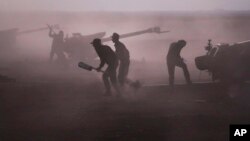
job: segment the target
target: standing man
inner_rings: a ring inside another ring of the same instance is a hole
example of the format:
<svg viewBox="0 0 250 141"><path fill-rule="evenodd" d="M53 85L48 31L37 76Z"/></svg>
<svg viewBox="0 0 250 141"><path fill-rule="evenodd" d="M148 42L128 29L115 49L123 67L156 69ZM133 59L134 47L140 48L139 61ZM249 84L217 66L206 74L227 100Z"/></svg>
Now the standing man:
<svg viewBox="0 0 250 141"><path fill-rule="evenodd" d="M121 42L119 40L119 34L115 33L113 33L112 38L113 43L114 41L115 51L115 52L118 58L119 62L119 68L118 79L121 86L124 86L124 84L127 80L127 77L129 69L130 61L130 57L129 52L125 45Z"/></svg>
<svg viewBox="0 0 250 141"><path fill-rule="evenodd" d="M66 59L66 57L65 57L63 49L64 45L64 35L63 31L59 31L59 33L58 34L54 33L53 32L52 34L53 30L50 26L49 29L49 37L53 38L50 54L50 58L49 59L51 63L55 54L56 54L58 59L60 63L65 63Z"/></svg>
<svg viewBox="0 0 250 141"><path fill-rule="evenodd" d="M180 40L177 42L175 42L171 44L167 55L167 62L169 77L169 84L172 89L174 85L174 78L175 66L181 67L183 70L184 74L187 84L192 84L191 80L190 79L190 75L187 66L184 62L183 58L181 58L180 53L182 48L186 45L186 41L184 40Z"/></svg>
<svg viewBox="0 0 250 141"><path fill-rule="evenodd" d="M114 42L116 56L118 57L119 63L119 68L118 79L121 86L123 87L125 83L126 83L135 88L136 89L140 87L140 82L138 81L133 82L127 78L128 72L129 72L130 58L129 52L125 45L121 42L119 40L120 37L119 34L115 33L113 33L112 38L113 44Z"/></svg>
<svg viewBox="0 0 250 141"><path fill-rule="evenodd" d="M117 83L116 70L118 65L118 61L115 53L110 47L106 45L102 45L101 40L98 38L97 38L93 40L91 44L93 45L100 59L100 64L98 68L95 70L100 71L101 71L102 68L106 63L108 66L104 73L103 74L103 81L105 85L106 89L105 95L111 95L111 91L110 80L118 95L119 96L120 96L120 92Z"/></svg>

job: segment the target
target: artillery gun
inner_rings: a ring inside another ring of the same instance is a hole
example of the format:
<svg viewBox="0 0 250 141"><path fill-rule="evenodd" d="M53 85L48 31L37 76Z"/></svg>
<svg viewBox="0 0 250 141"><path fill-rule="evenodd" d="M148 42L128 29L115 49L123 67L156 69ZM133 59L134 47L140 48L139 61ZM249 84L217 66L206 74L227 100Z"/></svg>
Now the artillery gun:
<svg viewBox="0 0 250 141"><path fill-rule="evenodd" d="M66 54L67 54L69 58L79 61L80 60L92 60L97 57L93 49L91 44L92 40L96 38L100 38L102 41L103 42L111 41L111 37L108 37L104 38L105 34L105 32L101 32L90 35L82 35L79 33L73 33L73 36L69 38L70 37L66 37L65 42L64 50ZM126 38L140 35L150 33L158 33L156 34L166 33L170 31L161 31L160 27L153 27L144 30L140 30L135 32L132 32L124 34L120 34L120 38Z"/></svg>
<svg viewBox="0 0 250 141"><path fill-rule="evenodd" d="M250 61L249 63L250 57L250 40L245 41L232 44L226 44L224 43L215 45L215 46L212 45L210 40L207 47L206 46L207 53L206 55L200 56L195 58L195 62L198 69L201 70L206 70L210 72L212 76L212 81L218 80L222 82L224 82L228 84L239 84L246 81L250 80Z"/></svg>
<svg viewBox="0 0 250 141"><path fill-rule="evenodd" d="M97 33L89 35L83 35L80 33L74 33L73 32L72 37L68 38L68 37L65 38L64 51L67 54L68 58L79 61L81 59L93 59L93 55L94 57L95 55L90 44L91 41L95 38L102 38L105 36L105 32L101 32Z"/></svg>

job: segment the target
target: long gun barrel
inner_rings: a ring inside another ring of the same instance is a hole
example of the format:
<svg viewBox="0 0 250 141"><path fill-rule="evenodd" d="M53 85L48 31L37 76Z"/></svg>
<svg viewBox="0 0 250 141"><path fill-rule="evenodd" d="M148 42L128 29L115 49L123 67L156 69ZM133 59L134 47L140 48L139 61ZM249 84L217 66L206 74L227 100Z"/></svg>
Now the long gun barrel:
<svg viewBox="0 0 250 141"><path fill-rule="evenodd" d="M49 29L50 28L56 29L54 28L59 29L59 26L57 25L51 25L50 27L46 26L48 27L44 27L33 29L23 31L17 32L17 35L26 34L40 31Z"/></svg>
<svg viewBox="0 0 250 141"><path fill-rule="evenodd" d="M155 27L151 28L147 28L149 29L134 32L122 34L121 33L120 38L125 38L139 35L147 33L156 33L160 34L169 32L171 31L161 31L160 27ZM110 37L106 37L108 38L102 38L102 42L105 42L110 41L113 39Z"/></svg>

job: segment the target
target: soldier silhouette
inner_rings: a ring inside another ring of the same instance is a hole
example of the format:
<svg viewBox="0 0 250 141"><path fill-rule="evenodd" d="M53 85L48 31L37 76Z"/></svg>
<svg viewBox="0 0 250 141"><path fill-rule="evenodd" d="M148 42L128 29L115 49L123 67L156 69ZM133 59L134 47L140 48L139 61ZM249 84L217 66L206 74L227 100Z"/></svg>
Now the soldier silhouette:
<svg viewBox="0 0 250 141"><path fill-rule="evenodd" d="M95 50L98 55L100 59L100 64L98 68L95 70L100 71L105 64L109 65L108 66L106 70L104 71L103 76L103 81L106 88L105 96L106 95L111 95L111 91L110 80L118 95L116 96L120 96L120 92L117 83L116 70L118 65L118 61L115 53L110 47L106 45L102 45L101 40L102 39L97 38L93 40L91 44L94 46Z"/></svg>
<svg viewBox="0 0 250 141"><path fill-rule="evenodd" d="M140 82L138 81L133 82L133 81L127 78L128 72L129 72L130 58L129 52L125 45L121 42L120 42L119 38L120 38L119 34L115 33L113 33L112 38L113 43L114 41L115 51L116 55L119 61L119 66L118 79L121 86L124 86L125 82L126 83L135 88L141 87L140 86Z"/></svg>
<svg viewBox="0 0 250 141"><path fill-rule="evenodd" d="M54 33L53 32L52 34L53 30L50 26L49 29L50 29L49 33L49 37L53 38L50 54L50 58L49 59L51 63L53 60L54 55L56 54L57 56L58 61L63 64L65 64L66 58L63 50L64 46L64 35L63 31L59 31L59 33L58 34Z"/></svg>
<svg viewBox="0 0 250 141"><path fill-rule="evenodd" d="M174 78L175 66L181 67L183 70L184 74L187 84L192 84L192 83L190 79L190 75L186 64L185 63L183 58L181 58L180 53L182 48L186 45L186 41L184 40L180 40L177 42L175 42L171 44L169 49L168 52L166 59L167 59L167 63L169 76L169 84L172 89L174 86Z"/></svg>

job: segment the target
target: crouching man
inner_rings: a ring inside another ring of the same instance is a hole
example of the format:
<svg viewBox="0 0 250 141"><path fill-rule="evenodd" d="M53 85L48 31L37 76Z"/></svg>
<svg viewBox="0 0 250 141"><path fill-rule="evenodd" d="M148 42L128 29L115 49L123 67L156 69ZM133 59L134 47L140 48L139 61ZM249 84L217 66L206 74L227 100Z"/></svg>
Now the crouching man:
<svg viewBox="0 0 250 141"><path fill-rule="evenodd" d="M103 80L106 90L105 95L107 96L111 95L111 91L110 80L112 84L117 93L117 96L120 96L120 91L117 84L116 70L118 65L118 60L115 53L110 47L106 45L102 45L101 41L102 40L97 38L93 40L91 44L94 46L95 50L98 55L100 59L100 64L98 68L97 67L97 71L101 71L101 70L106 63L108 66L106 70L104 71L103 76Z"/></svg>

